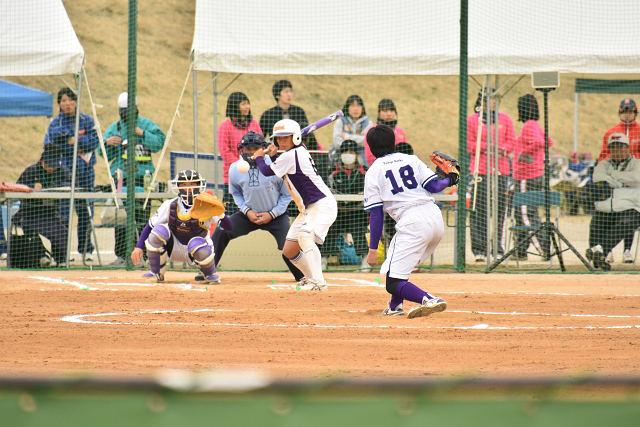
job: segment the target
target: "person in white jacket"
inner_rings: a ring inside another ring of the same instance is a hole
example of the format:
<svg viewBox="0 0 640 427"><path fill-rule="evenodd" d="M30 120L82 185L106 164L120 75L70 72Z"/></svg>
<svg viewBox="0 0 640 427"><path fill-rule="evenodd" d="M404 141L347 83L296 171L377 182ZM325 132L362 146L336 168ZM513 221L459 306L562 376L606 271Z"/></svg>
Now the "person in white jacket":
<svg viewBox="0 0 640 427"><path fill-rule="evenodd" d="M594 267L608 272L611 268L605 257L620 241L640 226L640 159L635 158L630 154L628 137L622 133L614 133L609 137L608 146L612 157L599 162L593 172L593 182L601 182L611 188L611 196L605 200L594 203L596 211L590 223L589 248L586 252L587 259L593 262Z"/></svg>
<svg viewBox="0 0 640 427"><path fill-rule="evenodd" d="M329 151L329 157L330 167L340 163L340 150L342 143L346 140L354 140L358 145L358 156L361 164L368 168L370 166L366 159L364 146L366 133L373 124L370 119L366 116L366 111L362 98L358 95L352 95L347 98L342 109L344 116L335 122L333 136L333 143Z"/></svg>

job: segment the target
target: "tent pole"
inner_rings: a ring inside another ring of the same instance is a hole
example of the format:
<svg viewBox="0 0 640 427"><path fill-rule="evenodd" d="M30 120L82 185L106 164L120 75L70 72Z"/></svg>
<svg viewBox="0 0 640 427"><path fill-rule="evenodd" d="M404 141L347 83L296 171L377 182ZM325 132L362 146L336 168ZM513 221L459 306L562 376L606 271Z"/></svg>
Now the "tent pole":
<svg viewBox="0 0 640 427"><path fill-rule="evenodd" d="M487 74L486 77L485 95L486 103L485 109L486 115L486 154L487 156L485 181L486 179L486 198L485 202L486 216L486 234L485 251L487 266L487 270L491 264L491 234L491 206L492 184L491 161L491 144L492 140L491 129L491 100L492 96L491 87L491 75Z"/></svg>
<svg viewBox="0 0 640 427"><path fill-rule="evenodd" d="M71 177L71 188L69 206L68 231L67 238L66 264L66 268L70 268L70 253L72 234L73 217L77 166L78 150L78 142L79 122L80 114L82 78L83 68L79 72L75 77L77 90L77 102L75 115L73 161ZM84 254L80 254L80 256L84 256Z"/></svg>
<svg viewBox="0 0 640 427"><path fill-rule="evenodd" d="M574 153L578 153L578 114L579 106L578 108L579 95L577 91L575 94L575 98L574 129Z"/></svg>
<svg viewBox="0 0 640 427"><path fill-rule="evenodd" d="M217 120L217 99L218 95L217 88L217 78L220 73L213 72L213 125L214 147L214 174L215 178L214 183L215 188L214 193L221 198L223 197L219 193L218 172L219 168L218 155L218 144L217 131L218 127Z"/></svg>
<svg viewBox="0 0 640 427"><path fill-rule="evenodd" d="M198 97L197 84L197 71L198 70L194 69L193 74L193 106L194 122L193 120L194 126L194 170L198 171L198 125L197 102Z"/></svg>

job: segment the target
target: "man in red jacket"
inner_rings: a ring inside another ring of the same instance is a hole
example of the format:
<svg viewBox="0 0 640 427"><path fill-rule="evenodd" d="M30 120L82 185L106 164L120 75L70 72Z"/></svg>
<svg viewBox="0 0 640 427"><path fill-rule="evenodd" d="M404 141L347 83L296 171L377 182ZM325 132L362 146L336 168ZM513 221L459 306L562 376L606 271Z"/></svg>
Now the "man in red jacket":
<svg viewBox="0 0 640 427"><path fill-rule="evenodd" d="M602 148L598 160L601 161L610 157L610 153L608 145L609 137L614 133L624 133L629 139L629 148L630 154L637 158L640 158L640 125L635 121L638 114L637 106L634 100L629 98L625 98L620 102L619 111L620 123L608 130L604 135Z"/></svg>

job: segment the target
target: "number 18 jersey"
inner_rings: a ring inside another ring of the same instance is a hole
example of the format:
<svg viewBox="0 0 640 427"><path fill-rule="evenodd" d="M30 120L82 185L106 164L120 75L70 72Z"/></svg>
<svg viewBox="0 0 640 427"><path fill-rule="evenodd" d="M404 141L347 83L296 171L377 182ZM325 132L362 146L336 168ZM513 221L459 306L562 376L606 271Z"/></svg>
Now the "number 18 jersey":
<svg viewBox="0 0 640 427"><path fill-rule="evenodd" d="M408 155L401 153L392 153L377 159L365 174L364 209L368 211L377 207L383 207L384 212L388 213L397 223L403 211L411 207L435 202L433 195L424 188L431 181L439 177L415 155Z"/></svg>

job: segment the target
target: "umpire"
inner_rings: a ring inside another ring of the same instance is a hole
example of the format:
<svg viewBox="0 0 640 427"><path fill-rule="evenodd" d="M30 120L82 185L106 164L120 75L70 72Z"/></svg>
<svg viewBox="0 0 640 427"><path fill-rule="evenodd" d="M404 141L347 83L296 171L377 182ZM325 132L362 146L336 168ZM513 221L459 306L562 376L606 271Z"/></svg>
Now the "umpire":
<svg viewBox="0 0 640 427"><path fill-rule="evenodd" d="M215 250L215 261L217 266L229 242L234 239L248 234L258 229L268 231L277 240L278 250L282 251L290 226L290 222L287 212L287 208L292 198L284 180L274 175L267 177L260 172L255 161L250 157L260 148L265 148L267 144L263 136L250 130L242 138L238 146L238 150L241 154L243 159L249 163L251 169L246 173L240 173L237 168L238 162L231 164L229 171L229 189L239 210L230 217L233 224L232 230L228 231L217 227L214 232L212 238ZM304 274L283 255L283 259L298 283L304 278ZM202 276L198 275L195 280L202 280ZM271 163L267 157L267 164Z"/></svg>

